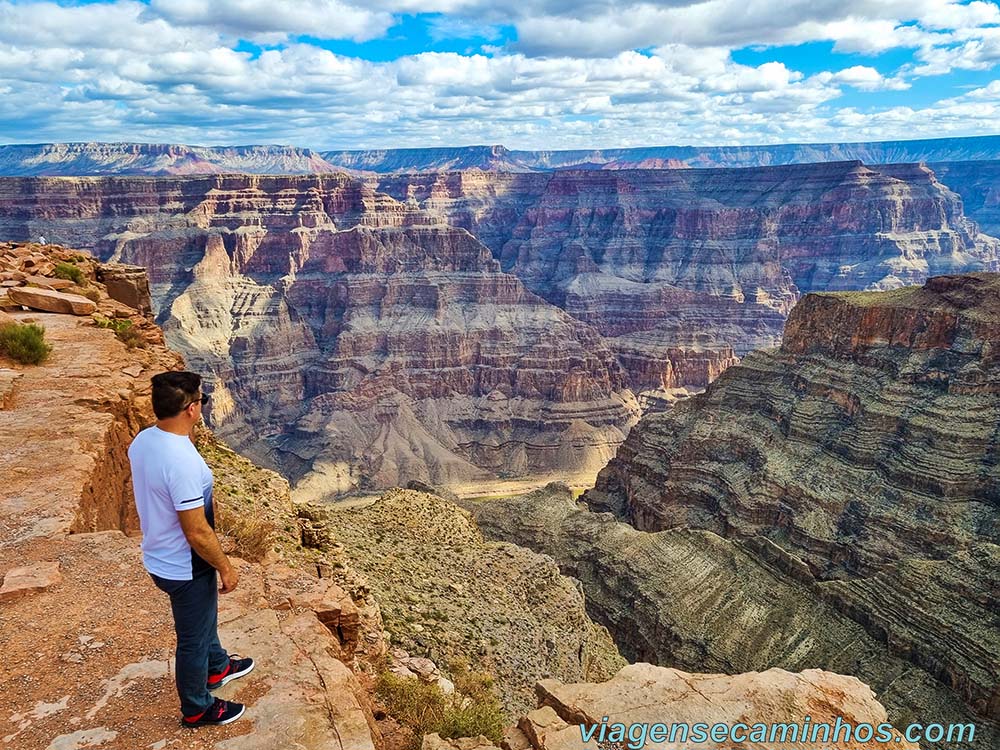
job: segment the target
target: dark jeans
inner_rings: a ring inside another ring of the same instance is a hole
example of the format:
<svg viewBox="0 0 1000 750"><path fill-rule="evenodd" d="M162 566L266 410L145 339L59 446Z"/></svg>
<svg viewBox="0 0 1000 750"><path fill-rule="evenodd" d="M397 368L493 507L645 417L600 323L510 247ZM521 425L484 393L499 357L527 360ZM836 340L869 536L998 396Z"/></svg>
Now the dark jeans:
<svg viewBox="0 0 1000 750"><path fill-rule="evenodd" d="M177 640L175 673L182 714L186 716L198 715L211 706L215 700L206 687L209 671L215 674L221 673L229 663L228 653L221 647L217 632L218 610L218 588L216 571L212 569L204 573L196 574L192 580L184 581L170 580L151 574L156 586L169 595Z"/></svg>

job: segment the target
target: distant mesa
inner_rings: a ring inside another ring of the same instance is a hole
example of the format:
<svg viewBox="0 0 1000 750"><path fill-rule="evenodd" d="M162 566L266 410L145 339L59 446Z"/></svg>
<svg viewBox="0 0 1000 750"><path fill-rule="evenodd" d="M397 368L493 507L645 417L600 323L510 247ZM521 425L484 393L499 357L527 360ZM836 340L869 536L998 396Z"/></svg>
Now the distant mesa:
<svg viewBox="0 0 1000 750"><path fill-rule="evenodd" d="M235 173L272 174L300 174L342 171L373 174L478 170L509 172L544 172L562 169L735 168L855 160L869 164L983 161L1000 160L1000 136L870 142L733 146L659 146L601 149L549 150L512 150L501 145L320 151L281 145L207 146L131 143L68 143L0 145L0 176L76 176L122 174L169 175Z"/></svg>

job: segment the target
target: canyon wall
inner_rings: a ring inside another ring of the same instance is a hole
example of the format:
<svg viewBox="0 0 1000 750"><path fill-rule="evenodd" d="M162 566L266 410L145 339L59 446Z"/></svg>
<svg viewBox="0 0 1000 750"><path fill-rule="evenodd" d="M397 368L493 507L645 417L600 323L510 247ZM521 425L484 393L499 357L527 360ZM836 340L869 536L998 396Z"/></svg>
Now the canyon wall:
<svg viewBox="0 0 1000 750"><path fill-rule="evenodd" d="M551 175L465 173L391 176L368 179L379 191L454 226L466 228L491 249L505 270L518 276L529 289L590 324L621 350L636 350L644 340L684 347L693 333L708 333L722 360L731 346L739 356L755 348L777 345L785 317L802 292L889 288L920 282L929 275L997 267L999 244L963 215L962 201L936 179L929 169L916 165L865 166L856 161L759 169L723 170L639 170L608 172L563 172Z"/></svg>
<svg viewBox="0 0 1000 750"><path fill-rule="evenodd" d="M78 142L74 143L27 144L0 145L0 175L19 176L154 175L213 174L221 173L282 174L303 174L342 171L341 167L330 164L319 153L306 149L286 146L264 145L208 147L171 144Z"/></svg>
<svg viewBox="0 0 1000 750"><path fill-rule="evenodd" d="M505 172L544 172L563 169L739 168L856 160L871 164L932 162L986 161L1000 159L1000 136L970 137L845 143L781 144L750 146L656 146L612 149L532 150L509 149L502 145L321 151L282 145L203 146L114 142L21 144L0 145L0 174L11 176L45 176L214 174L221 173L298 174L344 171L379 173L441 172L476 169Z"/></svg>
<svg viewBox="0 0 1000 750"><path fill-rule="evenodd" d="M68 234L104 256L150 268L151 290L168 339L186 353L190 367L213 374L210 418L222 436L298 481L297 496L307 499L341 491L399 485L411 480L453 484L494 477L575 472L592 480L638 417L638 407L621 366L596 331L526 290L516 277L502 272L489 250L466 231L437 222L343 174L297 178L239 176L156 180L148 178L18 181L4 183L4 227L15 233L47 232L53 240Z"/></svg>
<svg viewBox="0 0 1000 750"><path fill-rule="evenodd" d="M752 146L656 146L614 149L593 149L534 151L508 149L501 145L464 147L329 151L321 153L329 163L353 170L383 173L432 172L469 169L500 171L548 171L561 169L730 168L758 167L791 164L859 160L869 164L994 160L1000 158L1000 136L847 143L783 144Z"/></svg>
<svg viewBox="0 0 1000 750"><path fill-rule="evenodd" d="M566 486L551 485L524 496L467 504L487 538L512 542L554 557L564 574L581 580L591 616L609 629L625 658L689 671L719 673L759 672L776 667L792 670L819 668L855 675L871 687L896 726L929 722L976 724L976 743L990 748L1000 741L996 646L1000 637L994 617L1000 560L995 548L981 551L946 571L947 563L914 567L906 576L890 571L878 579L857 581L862 596L842 597L837 582L816 581L801 562L796 567L767 539L733 540L704 529L675 528L654 532L641 531L607 513L594 513L575 501ZM958 588L950 588L963 574L969 576Z"/></svg>
<svg viewBox="0 0 1000 750"><path fill-rule="evenodd" d="M970 712L994 721L1000 718L1000 623L1000 458L997 453L1000 419L1000 275L982 273L931 278L924 285L883 292L810 294L791 312L779 350L754 352L721 375L707 390L666 413L645 415L582 499L595 515L565 501L528 500L475 512L487 533L550 553L584 583L599 619L620 639L632 632L634 655L654 654L662 663L741 670L749 659L771 665L828 666L856 647L925 672L927 691L958 696ZM894 672L887 662L875 667L847 668L877 686ZM907 699L886 688L886 704L907 713ZM921 700L928 711L947 702L928 693ZM645 615L630 604L635 598L651 601ZM710 604L712 620L697 614ZM788 639L770 652L771 639Z"/></svg>
<svg viewBox="0 0 1000 750"><path fill-rule="evenodd" d="M356 178L347 175L59 178L0 179L0 234L22 239L39 237L91 249L102 257L148 267L157 319L194 368L211 373L214 395L210 417L225 439L297 481L302 498L413 481L460 485L500 478L560 476L587 482L607 462L643 408L654 410L705 386L750 349L776 345L787 313L803 291L892 288L938 273L996 267L999 245L963 215L961 201L923 167L901 165L872 169L855 162L749 170L663 170L502 174L477 172Z"/></svg>

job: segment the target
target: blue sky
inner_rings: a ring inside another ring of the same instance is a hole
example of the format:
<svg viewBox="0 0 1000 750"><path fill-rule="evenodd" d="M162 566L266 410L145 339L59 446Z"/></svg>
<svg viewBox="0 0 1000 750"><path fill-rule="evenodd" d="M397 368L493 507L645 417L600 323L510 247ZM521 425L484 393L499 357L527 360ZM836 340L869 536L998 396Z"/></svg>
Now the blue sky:
<svg viewBox="0 0 1000 750"><path fill-rule="evenodd" d="M0 142L126 141L204 144L285 143L321 149L447 146L492 143L527 149L586 148L672 144L732 144L871 140L997 133L1000 109L1000 7L984 0L641 0L169 0L100 0L73 2L0 0Z"/></svg>

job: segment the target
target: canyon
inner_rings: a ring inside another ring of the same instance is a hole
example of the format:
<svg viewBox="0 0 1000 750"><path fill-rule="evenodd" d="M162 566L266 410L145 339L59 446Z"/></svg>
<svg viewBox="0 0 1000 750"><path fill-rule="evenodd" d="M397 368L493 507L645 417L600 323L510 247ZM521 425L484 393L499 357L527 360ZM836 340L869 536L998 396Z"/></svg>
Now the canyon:
<svg viewBox="0 0 1000 750"><path fill-rule="evenodd" d="M167 600L143 571L125 449L137 432L152 423L149 376L184 365L148 315L141 270L104 265L77 250L2 242L0 274L6 290L44 290L54 286L91 302L95 313L38 311L4 296L0 328L31 323L43 327L52 352L41 364L23 364L0 353L0 468L5 480L0 516L0 600L6 625L0 632L6 666L0 673L0 736L23 749L160 747L215 748L336 747L353 750L493 750L499 745L484 736L403 733L373 686L389 670L420 696L433 680L453 691L455 687L430 658L406 654L391 642L423 649L421 635L477 658L477 644L493 645L501 695L514 706L499 746L507 750L561 750L598 745L580 741L580 726L608 716L615 722L789 722L832 722L839 716L852 725L897 721L858 678L812 669L794 673L779 669L744 675L695 674L648 664L624 665L606 631L589 620L578 584L560 575L552 560L514 545L485 541L467 512L439 497L408 490L388 491L367 508L337 510L337 543L312 506L293 503L286 480L234 453L203 428L193 438L214 474L218 531L241 576L238 589L220 599L220 636L227 647L256 658L254 674L222 689L221 696L247 703L247 715L233 726L194 731L179 728L170 661L172 638ZM853 743L843 747L916 750L915 743ZM127 321L141 335L123 340L107 320ZM73 264L81 273L68 286L57 275L58 264ZM525 682L534 681L535 708L525 704ZM435 579L450 576L449 595L442 596ZM407 607L416 618L408 622L394 613ZM38 663L58 665L39 675Z"/></svg>
<svg viewBox="0 0 1000 750"><path fill-rule="evenodd" d="M881 292L811 293L791 311L779 349L755 352L727 370L703 392L665 412L644 416L578 504L565 487L553 486L518 498L468 504L485 534L553 555L565 573L582 580L593 617L609 628L625 656L695 670L741 671L808 664L853 674L872 685L896 722L934 714L981 721L995 744L1000 713L1000 620L1000 461L997 453L1000 398L997 342L1000 338L1000 274L931 277L924 285ZM909 678L905 690L895 689L902 674Z"/></svg>
<svg viewBox="0 0 1000 750"><path fill-rule="evenodd" d="M802 294L818 290L891 289L942 273L997 269L1000 244L964 215L962 201L924 166L839 163L736 170L644 170L370 175L0 178L0 233L15 239L46 238L91 250L100 257L149 268L153 306L171 344L184 353L192 367L210 373L213 425L225 440L293 480L299 500L422 482L462 489L504 480L564 478L585 487L610 458L641 414L668 407L703 388L750 350L777 345L787 315Z"/></svg>

